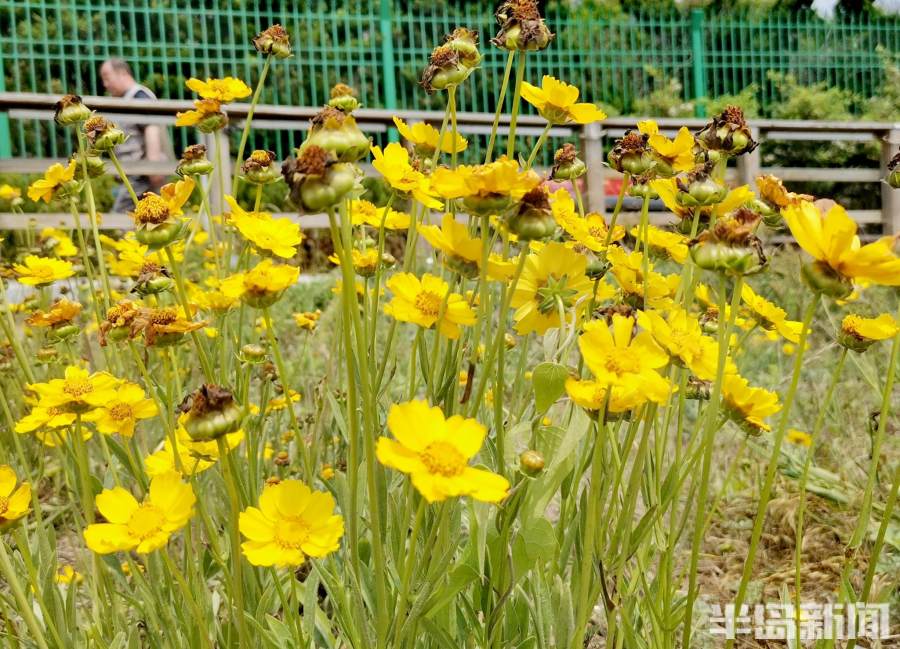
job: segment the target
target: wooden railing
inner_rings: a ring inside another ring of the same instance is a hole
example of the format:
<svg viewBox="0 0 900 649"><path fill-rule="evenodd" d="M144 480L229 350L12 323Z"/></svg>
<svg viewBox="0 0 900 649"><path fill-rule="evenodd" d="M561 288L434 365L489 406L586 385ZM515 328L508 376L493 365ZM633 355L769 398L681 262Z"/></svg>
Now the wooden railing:
<svg viewBox="0 0 900 649"><path fill-rule="evenodd" d="M894 190L883 182L887 164L900 146L900 123L775 120L750 120L754 140L769 140L833 142L837 141L878 142L882 151L880 167L866 168L834 168L762 167L759 149L738 159L736 168L729 171L729 181L751 185L758 174L773 174L787 181L870 182L874 191L880 191L881 210L850 210L851 215L861 224L880 224L884 233L900 233L900 190ZM582 127L577 125L553 127L550 138L580 134L582 156L590 169L586 177L585 198L590 209L601 209L606 202L605 181L618 173L605 166L604 145L606 139L619 137L628 129L633 129L639 117L617 117ZM171 125L176 112L192 109L191 102L178 100L124 100L120 98L91 96L83 98L87 105L112 119L150 124ZM0 92L0 114L5 113L11 120L28 119L51 120L58 96L45 94ZM254 111L254 127L267 130L296 130L304 127L319 108L260 105ZM439 125L443 118L441 111L359 109L354 115L365 133L383 132L392 127L395 114L410 122L424 121ZM458 129L464 135L489 134L494 115L486 113L458 113ZM0 158L0 172L36 173L44 171L54 160L35 158ZM128 174L171 174L174 162L133 161L122 164ZM661 131L671 136L682 125L698 130L706 120L657 118ZM517 132L521 135L539 135L545 123L539 116L518 117ZM227 111L232 124L240 129L247 114L249 104L230 104ZM39 213L32 215L41 225L69 224L69 214ZM130 228L130 220L126 215L104 214L104 224L111 228ZM24 227L22 216L0 213L0 230ZM224 145L221 149L225 186L230 188L232 159ZM298 217L302 225L308 228L324 227L328 224L320 214ZM501 115L500 133L509 129L509 115ZM206 136L210 153L216 150L210 136ZM220 194L213 185L210 196L215 197ZM218 182L213 174L212 183Z"/></svg>

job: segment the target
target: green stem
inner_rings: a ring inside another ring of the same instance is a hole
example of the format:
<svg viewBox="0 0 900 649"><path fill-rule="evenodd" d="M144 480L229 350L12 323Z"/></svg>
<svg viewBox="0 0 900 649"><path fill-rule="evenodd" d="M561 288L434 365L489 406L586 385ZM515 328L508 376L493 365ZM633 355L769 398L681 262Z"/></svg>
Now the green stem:
<svg viewBox="0 0 900 649"><path fill-rule="evenodd" d="M397 609L394 630L394 647L400 647L400 633L402 626L402 621L406 612L406 601L408 597L410 579L414 569L417 542L427 503L424 498L420 498L409 540L409 546L407 550L406 559L402 575L399 595L396 601Z"/></svg>
<svg viewBox="0 0 900 649"><path fill-rule="evenodd" d="M630 181L630 174L625 172L617 199L608 228L605 244L607 246L609 245L620 213L623 205L625 193Z"/></svg>
<svg viewBox="0 0 900 649"><path fill-rule="evenodd" d="M517 50L511 50L508 54L503 77L497 101L497 106L486 151L485 160L485 164L490 163L496 139L500 118L503 108L503 104L508 87L510 77L513 63Z"/></svg>
<svg viewBox="0 0 900 649"><path fill-rule="evenodd" d="M552 123L548 122L538 139L530 154L525 166L526 170L531 168L538 153L545 142L553 125ZM573 180L573 186L575 183Z"/></svg>
<svg viewBox="0 0 900 649"><path fill-rule="evenodd" d="M526 51L522 51L519 55L519 59L517 63L516 81L510 118L510 123L508 135L507 150L506 154L511 160L514 156L515 150L515 142L516 124L519 111L520 100L522 84L524 80L525 62Z"/></svg>
<svg viewBox="0 0 900 649"><path fill-rule="evenodd" d="M111 297L112 293L107 272L99 234L99 222L92 185L90 179L87 168L84 138L83 134L79 130L78 135L79 150L84 181L88 202L89 213L97 260L104 290L104 307L108 309L111 303Z"/></svg>
<svg viewBox="0 0 900 649"><path fill-rule="evenodd" d="M175 258L170 245L165 247L165 252L176 286L176 291L186 319L191 319L192 315L184 284L183 279L179 265ZM199 335L195 330L189 333L197 351L201 366L207 382L211 384L215 383L215 377L211 363L206 353L206 350Z"/></svg>
<svg viewBox="0 0 900 649"><path fill-rule="evenodd" d="M249 641L244 614L243 569L240 545L240 537L239 524L240 506L236 480L227 461L228 450L224 436L219 436L217 442L220 464L229 498L231 513L229 525L231 540L231 552L233 576L232 601L231 612L237 623L241 649L246 649L252 646Z"/></svg>
<svg viewBox="0 0 900 649"><path fill-rule="evenodd" d="M113 150L109 150L109 157L121 179L135 206L138 204L139 199L134 190L132 185Z"/></svg>
<svg viewBox="0 0 900 649"><path fill-rule="evenodd" d="M0 568L18 604L18 612L22 617L32 636L34 641L40 649L49 649L43 634L43 630L38 623L31 606L26 597L25 592L16 574L7 551L5 540L0 539Z"/></svg>
<svg viewBox="0 0 900 649"><path fill-rule="evenodd" d="M271 64L272 56L270 53L266 58L264 65L256 86L248 111L240 141L236 159L235 170L239 169L243 161L243 157L247 142L254 112L260 98L262 89ZM239 174L235 173L232 186L232 195L236 195L239 179Z"/></svg>

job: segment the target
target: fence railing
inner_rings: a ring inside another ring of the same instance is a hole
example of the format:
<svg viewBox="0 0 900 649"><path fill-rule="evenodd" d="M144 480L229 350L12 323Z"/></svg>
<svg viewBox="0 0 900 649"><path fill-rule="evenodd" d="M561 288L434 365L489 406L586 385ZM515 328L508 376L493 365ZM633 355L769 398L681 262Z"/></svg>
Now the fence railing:
<svg viewBox="0 0 900 649"><path fill-rule="evenodd" d="M191 97L183 82L190 77L234 75L255 83L262 61L249 44L253 34L273 23L282 23L293 37L296 56L273 65L262 96L263 104L321 106L334 82L348 82L358 90L362 103L369 108L441 109L439 95L428 97L417 84L430 50L458 25L479 31L484 57L479 71L458 91L458 109L465 112L492 112L507 54L487 42L497 29L488 2L399 3L395 0L328 0L266 3L243 0L188 2L177 0L0 0L0 91L55 93L65 91L94 96L103 92L97 68L105 58L118 55L131 63L137 79L162 97L180 99ZM675 79L685 100L694 101L698 117L703 114L703 98L734 95L753 85L763 115L782 99L769 72L792 73L802 85L824 82L863 97L873 96L884 83L884 58L900 52L900 20L896 17L839 17L828 22L812 12L742 15L693 12L599 14L561 2L546 18L557 39L546 51L528 56L527 75L532 82L549 73L578 85L589 100L609 103L623 113L641 112L641 99ZM6 129L0 121L0 155L11 152L23 157L56 157L71 148L71 142L39 121L23 120ZM286 155L290 137L269 131L254 144Z"/></svg>
<svg viewBox="0 0 900 649"><path fill-rule="evenodd" d="M866 225L879 225L884 233L900 233L900 190L893 190L883 181L887 164L900 145L900 123L775 120L750 120L753 137L758 140L879 142L882 151L881 166L868 168L763 167L758 150L738 158L736 167L729 170L728 179L734 183L752 185L759 174L773 174L788 182L814 181L870 183L873 191L881 192L881 210L850 210L856 222ZM606 205L606 181L619 175L604 164L604 142L634 128L635 118L610 118L602 122L584 126L561 126L551 129L549 139L551 148L557 141L577 139L589 170L584 179L584 193L589 209L601 211ZM176 112L190 109L190 102L173 100L126 100L108 97L84 97L85 104L117 121L136 121L147 124L171 124ZM0 92L0 115L14 122L22 119L52 122L53 107L59 95ZM269 131L303 131L318 108L258 105L254 113L254 129ZM367 133L386 133L393 125L392 116L399 115L409 122L425 121L439 126L445 113L437 111L363 109L355 113L359 126ZM490 132L494 115L489 113L458 113L458 129L464 135L482 137ZM41 172L58 159L13 157L0 160L0 173L26 173ZM135 161L122 163L129 174L169 174L174 169L174 162ZM541 117L523 115L517 121L517 133L522 136L538 136L545 123ZM682 124L697 130L706 120L657 118L661 131L671 136ZM249 109L249 104L232 104L227 107L231 123L240 129ZM225 188L230 187L233 160L228 146L221 146L221 163L225 170ZM111 228L130 228L130 219L124 215L105 215L104 224ZM69 223L69 214L31 214L43 224ZM24 227L23 218L0 214L0 229ZM304 227L322 227L326 223L319 216L301 218ZM509 114L500 118L500 134L508 130ZM211 197L220 196L214 185L210 190ZM217 150L211 140L208 151ZM217 173L210 181L217 182ZM213 204L214 211L222 206Z"/></svg>

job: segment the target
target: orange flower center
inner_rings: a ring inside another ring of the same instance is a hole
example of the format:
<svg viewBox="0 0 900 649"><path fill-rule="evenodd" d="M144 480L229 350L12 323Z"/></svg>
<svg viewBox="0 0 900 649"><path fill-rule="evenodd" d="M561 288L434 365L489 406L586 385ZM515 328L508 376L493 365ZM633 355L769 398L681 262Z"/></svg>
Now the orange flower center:
<svg viewBox="0 0 900 649"><path fill-rule="evenodd" d="M418 311L425 316L436 318L439 314L443 299L441 296L431 291L421 291L416 297L415 302L415 306Z"/></svg>
<svg viewBox="0 0 900 649"><path fill-rule="evenodd" d="M118 421L132 419L133 413L131 406L127 404L122 403L116 405L109 409L109 413L112 418Z"/></svg>
<svg viewBox="0 0 900 649"><path fill-rule="evenodd" d="M128 523L129 532L135 537L143 541L159 532L165 521L165 517L163 512L155 506L149 503L144 503L133 513Z"/></svg>
<svg viewBox="0 0 900 649"><path fill-rule="evenodd" d="M135 219L139 224L146 223L155 224L162 223L168 219L170 214L168 203L158 195L147 193L138 203L133 214Z"/></svg>
<svg viewBox="0 0 900 649"><path fill-rule="evenodd" d="M628 352L620 352L608 355L605 361L605 367L607 371L618 376L631 373L636 373L640 371L640 364L636 358Z"/></svg>
<svg viewBox="0 0 900 649"><path fill-rule="evenodd" d="M300 549L302 544L306 542L309 536L310 531L305 522L297 518L293 519L284 519L280 521L275 530L274 541L278 547L285 550L289 549L294 550Z"/></svg>
<svg viewBox="0 0 900 649"><path fill-rule="evenodd" d="M68 379L64 381L63 391L67 394L76 399L93 391L93 386L89 379L83 378L77 379Z"/></svg>
<svg viewBox="0 0 900 649"><path fill-rule="evenodd" d="M605 238L606 234L606 229L595 225L588 228L590 235L594 237L599 239L601 238Z"/></svg>
<svg viewBox="0 0 900 649"><path fill-rule="evenodd" d="M420 454L420 459L432 474L437 474L446 477L453 477L462 473L466 466L466 459L452 444L442 441L436 441L428 445Z"/></svg>

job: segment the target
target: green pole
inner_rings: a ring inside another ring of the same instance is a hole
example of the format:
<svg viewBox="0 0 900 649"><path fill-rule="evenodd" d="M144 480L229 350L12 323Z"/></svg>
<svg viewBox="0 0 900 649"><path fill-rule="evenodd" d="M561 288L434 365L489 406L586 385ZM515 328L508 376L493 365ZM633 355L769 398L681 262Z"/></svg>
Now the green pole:
<svg viewBox="0 0 900 649"><path fill-rule="evenodd" d="M7 112L0 112L0 158L11 158L11 140L9 116ZM5 69L4 61L0 58L0 91L5 91Z"/></svg>
<svg viewBox="0 0 900 649"><path fill-rule="evenodd" d="M392 24L393 0L380 0L380 28L382 44L381 50L385 100L385 107L392 110L397 108L396 74ZM389 140L393 142L399 139L396 129L392 127L388 131Z"/></svg>
<svg viewBox="0 0 900 649"><path fill-rule="evenodd" d="M704 28L705 16L702 8L693 8L691 12L691 36L692 64L695 107L695 117L706 117L705 106L703 102L706 98L706 76L704 42Z"/></svg>

